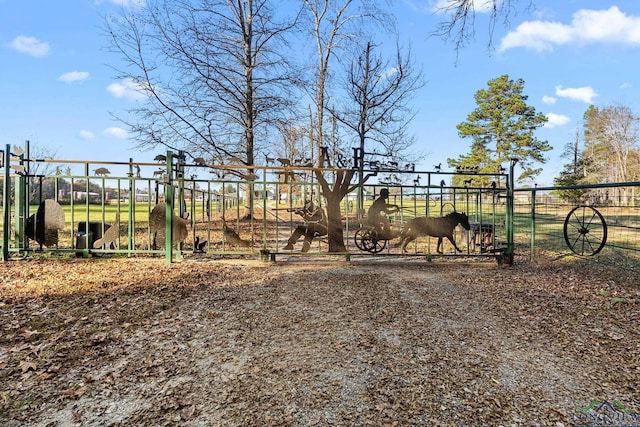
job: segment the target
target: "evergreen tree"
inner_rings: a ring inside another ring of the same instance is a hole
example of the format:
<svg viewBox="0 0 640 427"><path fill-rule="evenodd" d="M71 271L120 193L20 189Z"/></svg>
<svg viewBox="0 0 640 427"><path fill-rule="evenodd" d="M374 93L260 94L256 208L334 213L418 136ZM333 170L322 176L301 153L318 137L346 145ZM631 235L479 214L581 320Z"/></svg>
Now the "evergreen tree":
<svg viewBox="0 0 640 427"><path fill-rule="evenodd" d="M554 178L554 187L564 187L577 185L582 183L581 181L582 175L574 171L572 164L566 164L558 177ZM586 190L580 189L562 188L564 189L556 189L552 192L563 200L570 203L577 204L582 200Z"/></svg>
<svg viewBox="0 0 640 427"><path fill-rule="evenodd" d="M570 162L565 164L563 169L558 177L554 178L554 186L559 187L563 187L572 186L584 183L585 169L585 160L580 149L580 131L576 129L575 139L566 145L562 156L570 160ZM552 192L561 199L570 203L577 204L582 200L586 190L582 189L557 189Z"/></svg>
<svg viewBox="0 0 640 427"><path fill-rule="evenodd" d="M536 112L535 108L527 104L527 96L523 95L524 79L512 80L506 74L488 82L488 88L479 90L474 96L477 108L469 114L466 121L456 125L461 138L473 138L470 155L448 160L450 166L478 167L478 172L497 173L503 164L512 159L517 159L523 171L518 178L518 182L533 178L541 172L541 168L533 168L534 163L546 163L544 153L552 149L548 142L538 140L533 134L536 129L544 125L548 120L544 114Z"/></svg>

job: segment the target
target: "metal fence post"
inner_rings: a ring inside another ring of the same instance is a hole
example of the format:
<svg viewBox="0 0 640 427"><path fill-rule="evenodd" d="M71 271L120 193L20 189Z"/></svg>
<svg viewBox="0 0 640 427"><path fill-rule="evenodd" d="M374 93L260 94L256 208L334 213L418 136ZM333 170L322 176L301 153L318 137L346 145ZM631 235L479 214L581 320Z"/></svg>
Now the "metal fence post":
<svg viewBox="0 0 640 427"><path fill-rule="evenodd" d="M25 208L28 208L28 195L26 192L27 188L26 184L29 174L29 164L24 169L24 173L17 176L16 179L14 191L15 196L14 201L15 214L14 223L14 243L16 248L21 249L25 249L25 243L26 239L25 230ZM25 153L23 153L19 155L18 154L19 164L24 167L25 163L24 161ZM27 159L28 157L28 140L27 142Z"/></svg>
<svg viewBox="0 0 640 427"><path fill-rule="evenodd" d="M535 188L531 190L531 230L530 253L530 260L532 261L534 258L534 253L536 226L536 217L535 213L536 209L536 190Z"/></svg>
<svg viewBox="0 0 640 427"><path fill-rule="evenodd" d="M504 263L512 265L515 251L514 236L514 169L518 159L511 159L509 173L509 180L507 188L507 199L506 222L506 232L507 248L504 254Z"/></svg>
<svg viewBox="0 0 640 427"><path fill-rule="evenodd" d="M85 232L87 237L86 244L84 248L84 257L88 257L90 250L92 247L92 241L95 236L92 236L91 232L90 221L90 190L91 192L89 172L90 173L89 163L87 161L84 165L84 174L86 178L85 209ZM40 245L41 250L43 245Z"/></svg>
<svg viewBox="0 0 640 427"><path fill-rule="evenodd" d="M127 246L128 252L128 256L132 256L132 252L134 245L134 238L135 234L134 230L135 204L137 195L136 191L135 180L133 170L133 159L129 157L129 165L128 200L127 239L128 243Z"/></svg>
<svg viewBox="0 0 640 427"><path fill-rule="evenodd" d="M164 194L165 198L165 205L166 209L165 214L165 259L167 264L171 264L173 255L172 250L173 228L173 193L172 170L173 154L169 149L166 156L166 173Z"/></svg>
<svg viewBox="0 0 640 427"><path fill-rule="evenodd" d="M10 152L11 148L9 144L7 144L4 154L4 168L3 203L3 227L2 250L2 261L8 260L9 248L10 221L11 219L9 204L10 200L10 166L11 154Z"/></svg>
<svg viewBox="0 0 640 427"><path fill-rule="evenodd" d="M263 213L262 217L263 225L262 223L263 229L263 236L262 253L267 254L267 217L268 201L267 178L267 171L266 167L263 171L263 187L262 191L263 199L263 209L262 207Z"/></svg>

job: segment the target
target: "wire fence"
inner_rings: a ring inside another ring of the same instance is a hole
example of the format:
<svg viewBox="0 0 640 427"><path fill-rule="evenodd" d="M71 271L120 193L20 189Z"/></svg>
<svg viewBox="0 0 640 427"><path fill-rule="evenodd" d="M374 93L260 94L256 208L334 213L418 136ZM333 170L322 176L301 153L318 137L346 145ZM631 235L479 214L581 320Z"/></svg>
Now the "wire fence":
<svg viewBox="0 0 640 427"><path fill-rule="evenodd" d="M327 230L303 215L307 203L313 200L320 211L326 209L314 168L305 167L254 167L250 170L241 165L174 167L170 155L167 163L103 162L76 162L81 168L80 174L73 174L68 161L61 161L50 174L29 174L29 163L16 169L7 167L16 159L6 155L1 184L2 226L0 230L3 257L41 253L69 254L78 256L101 255L165 255L176 250L179 255L242 256L274 256L282 254L328 254ZM640 183L621 183L569 187L509 189L510 174L489 175L491 186L474 188L471 177L480 175L473 171L453 172L402 170L385 171L369 170L372 175L394 176L393 181L379 178L375 184L365 185L344 196L339 207L346 255L486 258L492 259L511 249L517 255L534 259L545 254L593 257L624 254L625 259L636 260L640 253ZM441 217L453 212L465 212L471 229L455 228L451 239L461 251L457 251L445 240L445 250L438 252L437 241L440 237L420 236L403 250L398 244L407 223L415 217ZM398 206L397 212L389 215L390 230L388 235L379 235L366 228L366 211L384 188L390 191L388 202ZM328 169L321 171L330 179L336 172ZM451 185L464 180L465 186Z"/></svg>
<svg viewBox="0 0 640 427"><path fill-rule="evenodd" d="M514 216L517 246L521 253L527 253L532 260L541 252L563 255L575 255L595 258L608 256L627 259L632 263L640 260L640 183L637 182L523 189L515 189L515 212ZM568 196L574 200L567 201Z"/></svg>

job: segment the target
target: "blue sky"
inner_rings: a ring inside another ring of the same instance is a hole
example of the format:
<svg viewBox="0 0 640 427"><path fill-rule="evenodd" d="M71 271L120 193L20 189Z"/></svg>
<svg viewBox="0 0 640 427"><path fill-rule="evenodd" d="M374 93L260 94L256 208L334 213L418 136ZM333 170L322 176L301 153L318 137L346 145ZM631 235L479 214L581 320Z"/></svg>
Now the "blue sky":
<svg viewBox="0 0 640 427"><path fill-rule="evenodd" d="M434 165L468 152L470 141L459 139L456 127L475 108L474 93L502 74L524 79L528 102L551 119L536 135L539 139L546 140L554 147L542 174L536 182L540 185L550 185L565 161L559 157L565 144L573 139L588 104L602 105L621 103L640 113L640 1L534 0L535 8L526 8L530 0L520 0L521 9L510 16L510 27L498 22L493 33L493 49L488 49L488 17L482 11L482 0L477 1L476 38L456 55L452 44L430 35L443 18L435 12L436 0L396 0L394 7L402 44L411 43L417 66L422 67L426 84L412 103L417 115L411 127L417 141L416 148L428 156L418 169L431 170ZM25 139L56 152L57 158L78 160L151 161L156 152L136 152L122 124L114 120L111 113L121 114L136 101L135 93L125 82L116 80L111 65L118 64L118 56L110 52L101 31L103 16L134 0L0 0L0 77L0 145L21 145Z"/></svg>

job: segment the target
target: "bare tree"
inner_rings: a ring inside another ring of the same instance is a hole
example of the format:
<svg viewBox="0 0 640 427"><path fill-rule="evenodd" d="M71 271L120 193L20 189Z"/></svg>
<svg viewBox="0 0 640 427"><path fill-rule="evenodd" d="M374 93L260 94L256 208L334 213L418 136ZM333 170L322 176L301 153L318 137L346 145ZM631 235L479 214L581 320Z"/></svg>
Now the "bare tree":
<svg viewBox="0 0 640 427"><path fill-rule="evenodd" d="M361 153L364 153L365 145L374 146L382 146L392 157L401 158L404 151L411 145L412 141L406 134L406 126L414 115L407 107L407 103L414 92L422 86L420 75L413 68L410 55L402 56L398 46L394 62L383 61L379 56L373 55L373 44L368 42L363 53L353 60L346 75L344 87L346 98L341 108L332 111L333 118L355 133ZM347 170L339 169L334 174L334 185L330 188L320 168L316 170L316 176L320 184L327 208L329 252L344 251L342 224L340 213L340 203L346 195L357 188L361 190L365 181L363 161L357 167ZM359 178L357 183L351 184L352 179L357 170ZM362 208L362 193L359 198L359 212Z"/></svg>
<svg viewBox="0 0 640 427"><path fill-rule="evenodd" d="M590 179L596 182L623 182L630 181L636 177L638 146L640 139L640 118L627 106L619 104L612 104L601 108L590 106L585 115L584 131L585 149L585 156L588 160ZM621 189L621 202L626 202L629 195L625 193L625 189Z"/></svg>
<svg viewBox="0 0 640 427"><path fill-rule="evenodd" d="M291 165L302 165L306 162L309 155L308 149L304 147L305 137L308 131L304 128L287 123L279 128L279 132L281 137L280 142L276 144L278 153L281 157L280 162L283 159Z"/></svg>
<svg viewBox="0 0 640 427"><path fill-rule="evenodd" d="M126 68L118 70L118 77L138 91L141 96L138 104L129 111L129 116L120 118L131 130L140 148L150 149L161 146L174 150L186 150L191 156L210 157L213 163L223 163L231 159L249 167L237 174L251 174L258 148L256 141L268 139L269 131L286 117L296 102L291 89L296 87L298 74L288 60L286 34L294 25L294 20L276 22L268 0L204 0L196 2L185 0L162 0L147 3L143 9L123 9L123 15L106 20L111 45L125 60Z"/></svg>
<svg viewBox="0 0 640 427"><path fill-rule="evenodd" d="M638 150L638 143L640 139L640 118L632 112L628 106L617 104L612 104L601 108L591 106L585 114L584 135L586 149L593 155L599 155L599 159L593 162L601 165L603 176L610 181L621 182L628 181L631 176L628 162L632 157L632 153Z"/></svg>
<svg viewBox="0 0 640 427"><path fill-rule="evenodd" d="M330 70L338 52L347 47L350 42L360 39L365 23L375 23L390 27L391 20L389 14L381 9L379 0L302 0L310 17L309 30L315 43L317 59L317 67L314 67L314 83L311 87L311 93L315 109L314 131L316 158L317 166L322 166L321 146L325 143L325 124L324 115L327 104Z"/></svg>
<svg viewBox="0 0 640 427"><path fill-rule="evenodd" d="M36 161L29 162L28 177L28 199L29 203L34 203L39 204L44 198L56 198L54 180L49 176L54 175L55 169L52 163L46 161L57 158L57 151L43 145L31 143L29 146L28 158Z"/></svg>
<svg viewBox="0 0 640 427"><path fill-rule="evenodd" d="M407 105L413 96L423 85L421 73L414 68L410 51L403 55L400 47L396 46L395 54L392 60L385 60L379 55L375 55L375 47L370 40L350 64L343 84L346 95L344 103L334 111L336 119L344 126L355 134L362 161L365 149L369 151L379 149L392 160L399 164L400 161L408 162L412 161L407 152L414 140L407 134L407 126L416 114ZM364 184L364 162L360 161L358 165L359 175L359 184Z"/></svg>
<svg viewBox="0 0 640 427"><path fill-rule="evenodd" d="M281 139L276 145L277 158L270 159L274 162L279 165L309 166L310 159L309 150L305 146L307 130L301 127L297 127L291 124L285 124L279 130ZM286 184L301 180L303 174L298 174L290 170L276 171L279 182ZM286 191L290 199L293 194L300 195L300 188L291 188ZM278 199L280 199L280 194L282 187L278 185Z"/></svg>

